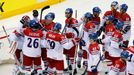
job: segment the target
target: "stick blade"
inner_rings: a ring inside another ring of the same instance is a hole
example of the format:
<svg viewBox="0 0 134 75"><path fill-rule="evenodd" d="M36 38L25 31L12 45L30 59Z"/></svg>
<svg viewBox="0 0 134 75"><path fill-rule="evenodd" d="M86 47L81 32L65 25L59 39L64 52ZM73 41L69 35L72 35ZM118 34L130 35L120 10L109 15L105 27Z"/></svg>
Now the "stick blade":
<svg viewBox="0 0 134 75"><path fill-rule="evenodd" d="M41 11L42 11L46 9L50 8L49 4L48 6L43 7Z"/></svg>

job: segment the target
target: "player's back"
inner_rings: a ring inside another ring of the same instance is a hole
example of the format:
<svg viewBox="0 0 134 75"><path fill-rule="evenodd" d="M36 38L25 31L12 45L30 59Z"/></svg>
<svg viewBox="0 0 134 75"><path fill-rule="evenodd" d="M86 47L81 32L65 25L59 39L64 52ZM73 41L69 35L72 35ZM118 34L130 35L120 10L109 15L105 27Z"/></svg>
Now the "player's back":
<svg viewBox="0 0 134 75"><path fill-rule="evenodd" d="M105 30L106 35L108 36L112 36L113 32L116 30L114 24L109 24L111 25L106 25Z"/></svg>
<svg viewBox="0 0 134 75"><path fill-rule="evenodd" d="M88 32L91 33L89 32L93 33L95 26L93 22L89 22L84 25L84 31L86 32Z"/></svg>
<svg viewBox="0 0 134 75"><path fill-rule="evenodd" d="M64 37L62 34L52 32L48 32L46 35L46 39L49 47L47 50L47 56L51 58L58 59L63 59L63 50L62 43L65 43L61 40L65 38Z"/></svg>
<svg viewBox="0 0 134 75"><path fill-rule="evenodd" d="M90 43L89 48L89 52L93 55L98 54L100 50L99 44L96 42L94 43Z"/></svg>
<svg viewBox="0 0 134 75"><path fill-rule="evenodd" d="M123 36L122 35L119 31L115 30L112 36L112 41L119 42L123 40Z"/></svg>
<svg viewBox="0 0 134 75"><path fill-rule="evenodd" d="M115 57L120 57L120 53L123 51L120 47L119 49L119 45L122 40L122 34L116 30L116 32L115 30L111 38L110 39L110 47L109 45L108 49L110 56Z"/></svg>
<svg viewBox="0 0 134 75"><path fill-rule="evenodd" d="M93 22L90 22L86 23L83 27L83 32L81 32L82 34L82 39L86 42L88 43L89 41L89 37L88 39L89 34L91 34L95 32L95 26Z"/></svg>
<svg viewBox="0 0 134 75"><path fill-rule="evenodd" d="M91 34L95 32L95 26L93 22L90 22L86 23L83 27L83 32L81 32L82 34L82 39L87 43L89 43L89 37L88 39L89 34Z"/></svg>
<svg viewBox="0 0 134 75"><path fill-rule="evenodd" d="M117 59L119 60L116 60L114 65L112 66L110 71L109 74L110 75L114 75L112 74L117 75L126 75L126 61L122 59Z"/></svg>
<svg viewBox="0 0 134 75"><path fill-rule="evenodd" d="M24 38L23 51L24 54L31 57L39 57L41 55L41 51L40 46L41 39L43 36L43 34L41 30L38 30L34 31L30 28L26 28L26 30L25 28L23 32L24 34Z"/></svg>

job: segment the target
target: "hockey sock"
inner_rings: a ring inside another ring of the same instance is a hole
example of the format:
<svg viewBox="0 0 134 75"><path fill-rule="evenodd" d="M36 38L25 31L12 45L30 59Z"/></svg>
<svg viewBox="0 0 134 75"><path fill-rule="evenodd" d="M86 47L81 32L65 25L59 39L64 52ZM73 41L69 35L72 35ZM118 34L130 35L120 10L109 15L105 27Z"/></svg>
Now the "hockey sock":
<svg viewBox="0 0 134 75"><path fill-rule="evenodd" d="M89 70L87 75L98 75L98 71L97 73L94 73L90 71Z"/></svg>
<svg viewBox="0 0 134 75"><path fill-rule="evenodd" d="M83 55L83 50L79 50L78 53L78 54L77 67L80 68L81 66L81 62Z"/></svg>
<svg viewBox="0 0 134 75"><path fill-rule="evenodd" d="M43 61L44 65L44 69L48 68L48 62L47 61Z"/></svg>
<svg viewBox="0 0 134 75"><path fill-rule="evenodd" d="M17 49L15 52L16 57L19 62L21 61L20 56L21 58L21 51L23 50Z"/></svg>
<svg viewBox="0 0 134 75"><path fill-rule="evenodd" d="M83 59L83 68L86 68L88 65L87 59Z"/></svg>

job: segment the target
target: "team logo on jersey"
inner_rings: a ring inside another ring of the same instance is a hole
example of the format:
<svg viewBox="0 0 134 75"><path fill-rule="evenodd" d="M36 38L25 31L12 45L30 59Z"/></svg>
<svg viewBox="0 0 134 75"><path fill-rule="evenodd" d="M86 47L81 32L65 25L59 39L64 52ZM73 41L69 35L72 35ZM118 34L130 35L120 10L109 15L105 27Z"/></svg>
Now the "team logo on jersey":
<svg viewBox="0 0 134 75"><path fill-rule="evenodd" d="M0 3L0 11L3 12L4 12L3 7L3 6L5 2L1 2L3 3Z"/></svg>

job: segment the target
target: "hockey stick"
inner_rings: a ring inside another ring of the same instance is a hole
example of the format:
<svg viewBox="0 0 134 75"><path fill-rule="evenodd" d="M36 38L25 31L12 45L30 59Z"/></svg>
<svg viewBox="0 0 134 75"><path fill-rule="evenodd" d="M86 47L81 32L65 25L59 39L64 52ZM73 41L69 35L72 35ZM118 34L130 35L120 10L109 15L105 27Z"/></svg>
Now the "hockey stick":
<svg viewBox="0 0 134 75"><path fill-rule="evenodd" d="M9 53L14 54L16 50L17 44L17 42L12 42L11 47L10 46L11 50L10 49Z"/></svg>
<svg viewBox="0 0 134 75"><path fill-rule="evenodd" d="M78 45L76 45L75 53L74 60L74 64L73 71L73 75L77 74L76 62L77 54ZM78 34L77 37L79 37L79 32L74 26L73 28L77 33ZM77 19L77 10L75 10L75 19Z"/></svg>
<svg viewBox="0 0 134 75"><path fill-rule="evenodd" d="M83 73L82 74L82 75L86 75L88 67L88 63L87 65ZM87 58L90 58L88 57L89 51L87 51L87 52ZM88 60L86 61L88 62Z"/></svg>
<svg viewBox="0 0 134 75"><path fill-rule="evenodd" d="M44 28L41 22L42 18L43 11L49 8L50 8L49 4L48 6L46 6L41 9L40 18L40 22L39 23L42 28L41 30L43 30L47 31L48 30Z"/></svg>
<svg viewBox="0 0 134 75"><path fill-rule="evenodd" d="M10 45L10 39L9 41L8 35L4 26L2 26L3 30L4 31L6 36L9 43Z"/></svg>
<svg viewBox="0 0 134 75"><path fill-rule="evenodd" d="M49 4L48 6L46 6L41 9L40 17L40 21L41 23L43 11L49 8L50 8Z"/></svg>
<svg viewBox="0 0 134 75"><path fill-rule="evenodd" d="M69 59L68 55L64 55L66 56L67 63L66 61L68 67L66 67L68 68L63 70L66 71L70 69L72 69L72 65L71 67L69 63ZM67 26L66 23L61 33L62 34L64 34L65 30ZM69 26L71 24L71 20L69 20ZM71 73L68 74L71 75L72 75L72 71Z"/></svg>
<svg viewBox="0 0 134 75"><path fill-rule="evenodd" d="M7 37L10 35L8 35L4 26L2 26L3 29L7 38L10 45L9 47L10 49L13 42L10 42L9 38Z"/></svg>
<svg viewBox="0 0 134 75"><path fill-rule="evenodd" d="M75 10L75 19L77 19L77 10Z"/></svg>
<svg viewBox="0 0 134 75"><path fill-rule="evenodd" d="M96 65L96 69L97 69L101 61L101 57L102 59L104 55L102 55L99 60L97 64ZM87 66L83 74L81 75L85 75L87 71L87 67L88 68Z"/></svg>
<svg viewBox="0 0 134 75"><path fill-rule="evenodd" d="M100 63L100 62L104 56L105 55L102 55L99 60L97 64L96 63L96 68L98 68L98 67Z"/></svg>
<svg viewBox="0 0 134 75"><path fill-rule="evenodd" d="M61 33L62 35L64 33L67 25L65 25Z"/></svg>
<svg viewBox="0 0 134 75"><path fill-rule="evenodd" d="M72 65L69 64L69 60L70 60L68 55L66 55L67 62L68 68L64 70L66 71L67 70L72 70L70 74L71 75L73 74L74 75L73 73L75 72L76 75L77 71L75 66L77 65L74 65L75 63L77 61L75 61L76 58L75 57L77 57L77 53L75 52L74 57L74 60L73 58L74 61L73 62L74 64ZM76 27L72 27L73 30L76 31L77 34L77 38L79 36L79 32L77 28ZM62 34L64 34L65 30L67 26L67 25L65 25L61 33ZM72 18L69 18L69 23L67 24L70 26L72 22ZM75 18L77 18L77 9L75 12ZM78 51L77 50L77 45L75 49L75 50L76 51ZM73 65L73 69L72 67ZM74 70L74 68L75 68L75 69Z"/></svg>
<svg viewBox="0 0 134 75"><path fill-rule="evenodd" d="M74 65L73 69L74 67L73 74L73 75L77 74L76 62L77 54L78 45L76 45L75 53L74 60Z"/></svg>
<svg viewBox="0 0 134 75"><path fill-rule="evenodd" d="M15 42L13 42L11 49L9 53L13 54L14 60L15 58L15 63L19 66L18 69L19 67L19 72L15 73L19 75L25 74L29 74L30 75L32 73L29 71L23 70L23 65L17 58L15 54L16 49L17 45L17 43Z"/></svg>
<svg viewBox="0 0 134 75"><path fill-rule="evenodd" d="M85 68L87 69L85 69L83 74L81 75L86 75L88 67Z"/></svg>
<svg viewBox="0 0 134 75"><path fill-rule="evenodd" d="M14 53L15 53L17 45L17 42L15 42L12 44L10 44L10 41L7 34L6 30L4 26L2 26L3 29L6 35L11 48L11 49L9 53L12 53L15 59L17 64L20 65L19 60L18 62L17 58ZM12 46L13 47L11 47L11 46Z"/></svg>

